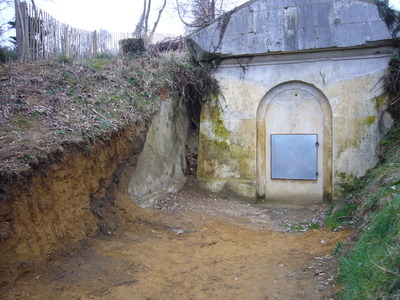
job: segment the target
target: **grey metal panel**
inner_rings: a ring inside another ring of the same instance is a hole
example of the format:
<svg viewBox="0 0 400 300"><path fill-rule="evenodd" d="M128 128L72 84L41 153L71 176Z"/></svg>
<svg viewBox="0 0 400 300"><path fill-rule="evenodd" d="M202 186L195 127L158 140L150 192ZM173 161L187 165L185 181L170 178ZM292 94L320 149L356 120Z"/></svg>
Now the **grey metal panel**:
<svg viewBox="0 0 400 300"><path fill-rule="evenodd" d="M317 180L317 159L318 137L316 134L271 134L271 178L276 179L312 180Z"/></svg>

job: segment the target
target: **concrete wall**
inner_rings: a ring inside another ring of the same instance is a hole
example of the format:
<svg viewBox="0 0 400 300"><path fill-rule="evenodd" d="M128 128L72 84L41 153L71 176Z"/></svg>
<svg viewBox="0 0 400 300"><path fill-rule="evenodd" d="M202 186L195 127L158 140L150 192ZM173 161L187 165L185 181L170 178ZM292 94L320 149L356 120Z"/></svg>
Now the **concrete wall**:
<svg viewBox="0 0 400 300"><path fill-rule="evenodd" d="M222 16L203 29L189 36L189 43L196 58L202 60L218 57L242 56L277 52L308 51L316 49L341 48L368 46L391 37L384 23L380 18L374 0L253 0Z"/></svg>
<svg viewBox="0 0 400 300"><path fill-rule="evenodd" d="M151 207L157 204L159 198L168 192L175 192L181 188L185 182L186 178L183 170L186 169L185 144L189 120L187 116L186 109L181 108L177 111L177 100L169 99L163 101L159 112L154 118L150 127L145 144L144 149L138 158L138 163L132 176L129 183L128 192L133 202L142 207Z"/></svg>
<svg viewBox="0 0 400 300"><path fill-rule="evenodd" d="M260 121L271 128L284 128L291 122L297 123L292 116L273 113L267 116L257 116L260 105L267 98L270 92L280 86L290 90L292 84L300 84L299 89L311 94L319 93L326 103L320 118L327 128L316 130L331 131L323 135L329 139L325 153L319 154L326 160L318 162L324 166L325 182L321 199L340 196L342 186L353 178L364 175L366 171L377 163L376 148L383 134L391 124L391 118L385 111L385 103L380 78L386 71L392 52L392 48L368 48L364 49L322 51L321 52L257 56L250 58L231 58L222 61L215 74L221 86L221 95L203 108L201 120L198 173L205 187L216 192L228 190L244 196L254 198L258 196L264 197L269 183L262 176L268 176L268 167L269 153L258 145L261 139L266 138L267 131L260 129ZM313 114L307 114L307 109L302 111L306 120L312 118ZM284 131L290 132L294 127L289 126ZM260 162L260 155L265 158L266 162ZM307 200L299 196L298 200Z"/></svg>
<svg viewBox="0 0 400 300"><path fill-rule="evenodd" d="M390 42L391 36L380 17L373 0L252 0L214 21L188 38L189 48L196 59L213 61L216 67L215 76L221 85L221 95L203 108L201 119L198 174L206 187L214 191L229 191L248 197L257 197L276 200L320 201L338 197L344 185L361 176L378 162L375 151L381 137L393 121L387 113L381 78L385 74L393 49ZM317 177L310 180L295 178L274 178L270 165L275 166L271 149L271 139L278 134L283 135L304 134L317 136L318 140L317 161Z"/></svg>

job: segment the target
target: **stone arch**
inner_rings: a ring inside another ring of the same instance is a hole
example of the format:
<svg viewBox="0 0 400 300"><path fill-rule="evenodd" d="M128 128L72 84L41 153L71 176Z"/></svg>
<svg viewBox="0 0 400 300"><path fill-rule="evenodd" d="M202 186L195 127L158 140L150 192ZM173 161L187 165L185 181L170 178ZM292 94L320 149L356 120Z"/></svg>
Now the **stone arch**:
<svg viewBox="0 0 400 300"><path fill-rule="evenodd" d="M323 131L322 165L322 193L321 197L323 201L330 201L332 196L332 110L329 102L325 95L317 88L309 83L298 81L291 81L282 83L274 87L266 93L260 102L257 109L257 163L257 195L259 199L266 199L266 193L268 188L267 183L267 166L268 162L267 153L267 146L269 142L266 137L268 120L266 120L267 111L273 100L278 98L280 94L289 91L300 91L310 96L318 102L321 108L322 113Z"/></svg>

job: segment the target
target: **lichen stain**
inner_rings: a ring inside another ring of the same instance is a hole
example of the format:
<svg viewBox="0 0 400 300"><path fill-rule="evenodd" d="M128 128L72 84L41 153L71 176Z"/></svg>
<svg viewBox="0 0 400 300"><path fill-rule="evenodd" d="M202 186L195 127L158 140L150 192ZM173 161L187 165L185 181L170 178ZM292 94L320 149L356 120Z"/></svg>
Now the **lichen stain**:
<svg viewBox="0 0 400 300"><path fill-rule="evenodd" d="M255 160L255 151L248 146L233 144L235 145L231 145L231 151L232 157L236 158L238 162L241 176L242 179L253 179L255 175L255 168L254 164Z"/></svg>
<svg viewBox="0 0 400 300"><path fill-rule="evenodd" d="M386 108L388 103L386 95L382 95L377 97L376 97L372 100L375 102L375 106L374 106L377 111L379 111Z"/></svg>
<svg viewBox="0 0 400 300"><path fill-rule="evenodd" d="M370 126L374 124L377 119L377 117L375 116L369 116L364 118L364 123L366 126Z"/></svg>
<svg viewBox="0 0 400 300"><path fill-rule="evenodd" d="M225 151L230 151L230 145L225 141L220 141L216 140L215 139L214 144L218 149Z"/></svg>
<svg viewBox="0 0 400 300"><path fill-rule="evenodd" d="M335 189L335 196L340 196L349 193L351 189L354 184L359 178L354 175L349 174L342 172L336 172L336 178L338 178L337 184L339 188L340 189Z"/></svg>
<svg viewBox="0 0 400 300"><path fill-rule="evenodd" d="M229 140L230 134L229 130L227 130L222 119L213 119L215 120L213 126L214 124L214 131L215 135L218 139L226 142Z"/></svg>
<svg viewBox="0 0 400 300"><path fill-rule="evenodd" d="M255 151L250 148L246 143L244 134L239 134L239 136L233 136L231 131L226 128L221 112L216 105L210 105L202 111L201 123L205 124L208 121L211 125L211 133L200 132L200 149L198 175L202 178L226 178L232 176L237 179L250 179L254 177L255 169L254 165L255 157ZM247 134L246 130L242 131Z"/></svg>
<svg viewBox="0 0 400 300"><path fill-rule="evenodd" d="M355 148L359 148L367 133L367 130L377 121L378 117L376 116L369 116L362 118L354 118L351 124L347 127L352 129L347 132L347 134L338 153L338 158L340 158L341 154L347 149L351 147Z"/></svg>

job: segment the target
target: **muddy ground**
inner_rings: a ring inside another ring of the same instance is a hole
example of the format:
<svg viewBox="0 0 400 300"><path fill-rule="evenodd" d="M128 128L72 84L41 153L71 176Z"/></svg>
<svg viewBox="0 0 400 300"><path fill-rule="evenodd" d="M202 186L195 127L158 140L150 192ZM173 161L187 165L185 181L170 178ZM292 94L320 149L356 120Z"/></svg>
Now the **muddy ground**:
<svg viewBox="0 0 400 300"><path fill-rule="evenodd" d="M326 206L321 205L293 206L271 205L254 205L232 199L224 199L201 190L192 177L180 192L167 195L156 209L145 210L136 207L125 198L120 200L124 205L127 220L123 226L113 232L71 245L62 251L53 254L42 267L34 269L14 283L0 289L0 299L234 299L331 299L339 289L333 276L336 262L332 254L337 242L348 238L349 231L332 232L326 229L307 229L307 225L321 223Z"/></svg>

